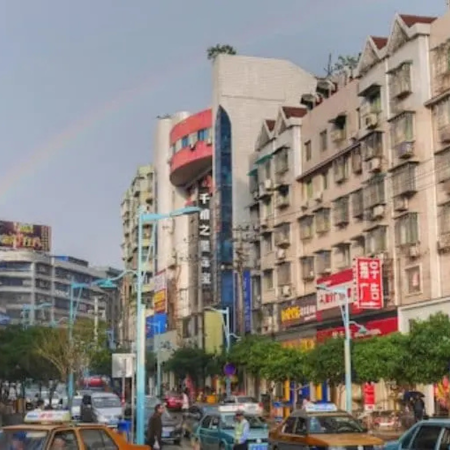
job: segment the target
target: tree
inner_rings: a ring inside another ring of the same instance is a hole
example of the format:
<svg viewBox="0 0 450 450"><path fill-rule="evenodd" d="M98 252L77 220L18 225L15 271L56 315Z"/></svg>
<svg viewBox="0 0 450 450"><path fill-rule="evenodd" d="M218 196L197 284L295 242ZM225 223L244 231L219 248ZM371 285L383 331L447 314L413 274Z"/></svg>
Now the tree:
<svg viewBox="0 0 450 450"><path fill-rule="evenodd" d="M98 375L111 376L112 366L112 351L106 348L102 349L98 349L91 357L89 368L91 373Z"/></svg>
<svg viewBox="0 0 450 450"><path fill-rule="evenodd" d="M357 55L342 55L338 56L338 59L334 64L332 73L341 72L346 68L353 70L357 67L359 60L361 56L361 52Z"/></svg>
<svg viewBox="0 0 450 450"><path fill-rule="evenodd" d="M284 348L280 346L276 355L274 354L271 358L266 360L262 369L261 373L263 377L275 382L283 382L289 380L297 383L302 384L306 381L307 367L307 360L306 353L298 349Z"/></svg>
<svg viewBox="0 0 450 450"><path fill-rule="evenodd" d="M238 53L237 52L234 47L230 45L224 44L226 45L217 44L214 46L212 46L207 49L207 56L208 60L214 61L220 53L221 54L235 55Z"/></svg>

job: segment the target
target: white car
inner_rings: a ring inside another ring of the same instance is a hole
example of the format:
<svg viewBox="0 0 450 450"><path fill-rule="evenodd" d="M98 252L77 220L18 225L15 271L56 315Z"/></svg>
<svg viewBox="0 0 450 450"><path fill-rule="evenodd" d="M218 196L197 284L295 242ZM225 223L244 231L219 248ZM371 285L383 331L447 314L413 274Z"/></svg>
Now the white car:
<svg viewBox="0 0 450 450"><path fill-rule="evenodd" d="M222 403L223 407L221 409L227 408L225 409L231 412L242 411L246 414L251 415L255 415L262 416L264 411L262 404L257 401L254 397L246 396L241 396L231 396L226 398Z"/></svg>
<svg viewBox="0 0 450 450"><path fill-rule="evenodd" d="M91 394L92 407L96 418L98 423L104 424L110 427L117 427L118 423L123 417L123 411L121 402L118 396L112 393L105 393L95 392Z"/></svg>

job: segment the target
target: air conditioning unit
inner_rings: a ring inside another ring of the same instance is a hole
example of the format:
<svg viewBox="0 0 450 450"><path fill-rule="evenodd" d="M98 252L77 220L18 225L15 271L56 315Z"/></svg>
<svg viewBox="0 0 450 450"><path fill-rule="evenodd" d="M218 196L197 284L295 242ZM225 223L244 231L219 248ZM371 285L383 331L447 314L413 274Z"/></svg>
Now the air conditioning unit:
<svg viewBox="0 0 450 450"><path fill-rule="evenodd" d="M266 179L264 183L264 186L266 190L271 190L273 186L272 181L271 179Z"/></svg>
<svg viewBox="0 0 450 450"><path fill-rule="evenodd" d="M278 260L282 260L286 258L286 251L283 249L278 249L276 255Z"/></svg>
<svg viewBox="0 0 450 450"><path fill-rule="evenodd" d="M315 278L315 274L314 271L310 271L309 273L306 273L303 277L304 280L313 280Z"/></svg>
<svg viewBox="0 0 450 450"><path fill-rule="evenodd" d="M381 159L379 158L374 158L369 161L368 162L368 171L371 172L377 172L381 171Z"/></svg>
<svg viewBox="0 0 450 450"><path fill-rule="evenodd" d="M366 128L373 128L377 126L378 122L378 118L377 114L373 113L369 113L371 114L367 114L364 118L364 123Z"/></svg>
<svg viewBox="0 0 450 450"><path fill-rule="evenodd" d="M450 143L450 124L447 125L439 130L439 138L442 144L443 143Z"/></svg>
<svg viewBox="0 0 450 450"><path fill-rule="evenodd" d="M277 206L280 207L285 207L289 205L289 197L285 195L278 195L277 200Z"/></svg>
<svg viewBox="0 0 450 450"><path fill-rule="evenodd" d="M414 151L414 143L405 141L398 145L397 150L397 157L401 159L405 159L409 158L413 155Z"/></svg>
<svg viewBox="0 0 450 450"><path fill-rule="evenodd" d="M409 252L408 250L409 256L409 257L414 258L416 258L420 256L420 250L418 246L414 245L410 247L409 248Z"/></svg>
<svg viewBox="0 0 450 450"><path fill-rule="evenodd" d="M314 198L316 202L321 203L323 199L323 192L320 191L315 194Z"/></svg>
<svg viewBox="0 0 450 450"><path fill-rule="evenodd" d="M408 200L406 197L402 196L396 196L398 197L394 197L394 210L399 212L404 211L406 211L408 208Z"/></svg>
<svg viewBox="0 0 450 450"><path fill-rule="evenodd" d="M384 205L378 205L374 207L372 211L372 215L373 219L378 219L383 217L385 213L385 209Z"/></svg>
<svg viewBox="0 0 450 450"><path fill-rule="evenodd" d="M292 291L291 286L287 285L286 285L282 287L282 293L283 297L290 297L292 295Z"/></svg>
<svg viewBox="0 0 450 450"><path fill-rule="evenodd" d="M450 234L446 234L439 236L437 243L437 250L440 252L444 252L450 250Z"/></svg>

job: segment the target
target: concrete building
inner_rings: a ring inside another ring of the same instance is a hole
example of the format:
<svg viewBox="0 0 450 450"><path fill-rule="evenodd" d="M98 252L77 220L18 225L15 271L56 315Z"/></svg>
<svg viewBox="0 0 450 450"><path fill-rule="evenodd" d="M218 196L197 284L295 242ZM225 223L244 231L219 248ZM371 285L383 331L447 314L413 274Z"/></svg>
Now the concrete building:
<svg viewBox="0 0 450 450"><path fill-rule="evenodd" d="M122 257L124 264L125 270L137 271L138 246L138 212L140 207L144 207L148 211L152 212L155 211L155 175L153 166L148 165L138 167L137 172L124 196L121 206L121 213L123 228ZM122 298L123 322L123 338L125 342L131 343L135 341L136 335L136 323L135 284L133 275L128 275L124 277L123 286ZM144 299L150 306L151 302L151 286L150 282L153 275L153 261L147 259L151 241L152 227L145 224L143 234L143 252L145 264L144 268L145 270L143 290Z"/></svg>
<svg viewBox="0 0 450 450"><path fill-rule="evenodd" d="M67 256L53 256L37 252L21 250L1 250L0 255L0 306L7 316L11 318L13 323L19 323L23 321L46 324L57 323L65 323L69 315L70 299L70 286L71 282L90 284L96 280L115 276L120 271L110 268L98 268L89 266L88 262ZM120 313L119 288L108 292L93 286L89 288L84 288L81 293L77 292L79 299L77 317L90 318L107 321L108 327L112 332L112 337L115 341L120 339Z"/></svg>

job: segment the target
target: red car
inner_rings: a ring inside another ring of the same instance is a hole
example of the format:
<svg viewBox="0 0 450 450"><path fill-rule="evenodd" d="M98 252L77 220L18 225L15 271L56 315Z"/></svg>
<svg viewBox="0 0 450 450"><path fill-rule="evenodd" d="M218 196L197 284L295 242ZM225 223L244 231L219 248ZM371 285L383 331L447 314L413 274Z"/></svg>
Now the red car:
<svg viewBox="0 0 450 450"><path fill-rule="evenodd" d="M183 403L182 394L175 393L171 392L167 393L164 399L165 404L167 408L168 409L172 411L181 411Z"/></svg>

